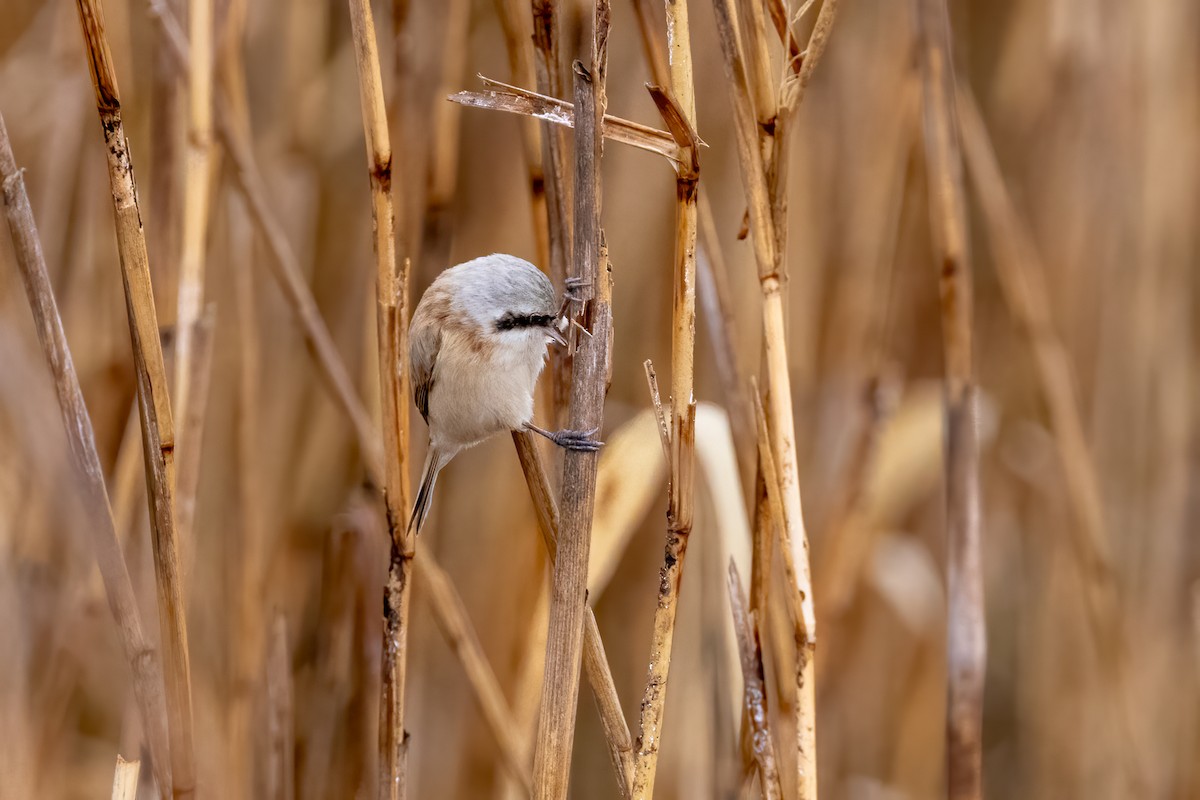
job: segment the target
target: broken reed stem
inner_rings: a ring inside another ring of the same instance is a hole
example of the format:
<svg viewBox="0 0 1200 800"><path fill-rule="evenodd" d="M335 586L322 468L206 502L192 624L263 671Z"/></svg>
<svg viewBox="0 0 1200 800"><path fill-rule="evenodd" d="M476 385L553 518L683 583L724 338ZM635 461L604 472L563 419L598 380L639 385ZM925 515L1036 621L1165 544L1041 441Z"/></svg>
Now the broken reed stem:
<svg viewBox="0 0 1200 800"><path fill-rule="evenodd" d="M1121 622L1121 594L1106 532L1099 479L1088 445L1069 355L1055 328L1045 276L1046 272L1028 226L1020 216L1006 186L989 134L969 86L958 86L957 105L965 159L980 201L1002 292L1009 308L1031 345L1042 395L1048 409L1075 523L1068 528L1075 557L1087 587L1084 604L1092 636L1101 654L1101 667L1110 670L1116 696L1116 720L1123 743L1120 750L1131 796L1145 793L1140 747L1132 724L1135 716L1128 677L1129 644Z"/></svg>
<svg viewBox="0 0 1200 800"><path fill-rule="evenodd" d="M380 797L395 798L406 784L404 710L411 583L415 543L405 524L408 505L407 466L408 404L400 376L407 374L405 360L397 350L403 325L401 295L407 283L407 269L398 274L395 249L395 219L392 196L392 156L374 23L369 0L349 0L371 189L376 265L376 321L383 438L384 476L383 497L391 552L384 596L384 642L379 737ZM437 568L430 568L430 574L441 574Z"/></svg>
<svg viewBox="0 0 1200 800"><path fill-rule="evenodd" d="M986 646L981 548L977 400L973 379L972 334L972 280L955 100L949 17L944 0L916 0L924 112L924 134L931 229L939 281L945 372L945 474L947 558L947 756L948 796L953 800L977 800L982 797L982 725Z"/></svg>
<svg viewBox="0 0 1200 800"><path fill-rule="evenodd" d="M566 160L567 140L565 131L543 118L541 142L542 162L546 199L549 251L549 275L556 286L563 286L569 270L568 257L572 249L571 238L569 185ZM564 89L559 54L559 34L557 0L531 0L534 49L534 69L538 93L555 98L562 97ZM571 384L569 354L563 349L551 348L550 360L552 412L556 418L560 417L569 400Z"/></svg>
<svg viewBox="0 0 1200 800"><path fill-rule="evenodd" d="M633 768L632 756L633 746L630 731L624 716L593 610L589 606L585 608L583 666L584 674L592 689L622 797L628 797ZM537 516L539 528L552 563L556 560L560 525L559 509L543 462L532 433L525 431L512 431L513 440Z"/></svg>
<svg viewBox="0 0 1200 800"><path fill-rule="evenodd" d="M699 181L698 138L695 132L695 103L687 0L678 0L667 5L667 29L670 33L670 94L657 87L651 87L651 95L683 155L676 167L676 229L673 275L671 376L671 425L666 543L655 612L646 686L643 697L635 762L633 797L639 799L652 797L657 765L683 564L693 519L695 440L694 362L697 213L696 201Z"/></svg>
<svg viewBox="0 0 1200 800"><path fill-rule="evenodd" d="M764 800L780 800L782 793L769 726L767 695L764 679L764 668L756 613L747 609L743 586L732 557L728 566L727 585L744 682L743 707L750 724L749 734L752 755L758 770Z"/></svg>
<svg viewBox="0 0 1200 800"><path fill-rule="evenodd" d="M137 796L139 775L141 762L139 760L127 761L118 753L111 796L113 800L134 800Z"/></svg>
<svg viewBox="0 0 1200 800"><path fill-rule="evenodd" d="M574 128L574 107L572 103L480 76L488 90L481 92L460 91L447 97L450 101L475 108L500 111L534 117L565 128ZM605 113L603 117L602 132L605 138L664 156L674 162L682 157L674 140L669 133Z"/></svg>
<svg viewBox="0 0 1200 800"><path fill-rule="evenodd" d="M0 172L8 228L40 343L53 380L81 492L81 499L90 522L88 528L107 598L133 677L133 687L160 796L169 798L172 784L168 743L167 711L159 660L144 631L133 585L123 556L97 450L90 416L84 401L52 287L22 173L17 167L4 121L0 115Z"/></svg>
<svg viewBox="0 0 1200 800"><path fill-rule="evenodd" d="M188 33L190 38L188 68L188 114L182 224L182 253L179 265L178 301L177 306L174 397L176 418L180 420L179 441L181 452L200 447L200 440L188 438L191 430L182 423L188 419L193 401L196 349L194 339L197 324L203 314L212 135L213 80L213 0L188 0ZM178 526L180 539L186 546L190 536L190 516L185 522L181 515Z"/></svg>
<svg viewBox="0 0 1200 800"><path fill-rule="evenodd" d="M547 647L540 716L534 755L535 798L566 798L569 780L587 600L587 577L596 485L598 452L566 451L563 458L561 531L554 566ZM607 0L597 0L590 73L579 61L574 64L576 105L573 256L576 277L585 281L582 323L591 335L575 341L569 410L569 428L581 431L599 430L603 424L603 408L610 366L612 332L611 279L600 221L601 204L600 163L602 149L601 124L604 109L609 7Z"/></svg>
<svg viewBox="0 0 1200 800"><path fill-rule="evenodd" d="M165 675L174 797L191 798L195 789L191 681L183 587L173 501L174 479L174 427L144 237L131 160L123 127L116 77L107 43L98 0L76 0L105 141L115 216L117 237L137 383L145 461L162 636L167 657Z"/></svg>
<svg viewBox="0 0 1200 800"><path fill-rule="evenodd" d="M499 682L487 661L477 635L469 623L468 614L447 573L429 559L423 557L415 562L417 575L424 584L432 601L435 619L449 646L462 665L475 692L485 720L501 752L503 762L510 775L517 780L527 796L533 791L526 740L514 718Z"/></svg>

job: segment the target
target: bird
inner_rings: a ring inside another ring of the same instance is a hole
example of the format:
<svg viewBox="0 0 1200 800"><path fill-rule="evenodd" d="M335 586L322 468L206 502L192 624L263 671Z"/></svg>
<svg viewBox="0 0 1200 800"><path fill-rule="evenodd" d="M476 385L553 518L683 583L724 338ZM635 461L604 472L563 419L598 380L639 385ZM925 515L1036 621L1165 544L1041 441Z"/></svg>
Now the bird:
<svg viewBox="0 0 1200 800"><path fill-rule="evenodd" d="M566 449L593 453L604 444L593 438L598 431L544 430L533 423L534 391L551 343L566 344L567 312L583 283L569 280L560 306L551 280L532 263L512 255L490 254L445 269L426 290L413 313L409 331L409 366L415 404L429 428L429 446L421 481L407 529L418 533L429 511L436 480L441 470L459 453L500 432L525 430L538 434Z"/></svg>

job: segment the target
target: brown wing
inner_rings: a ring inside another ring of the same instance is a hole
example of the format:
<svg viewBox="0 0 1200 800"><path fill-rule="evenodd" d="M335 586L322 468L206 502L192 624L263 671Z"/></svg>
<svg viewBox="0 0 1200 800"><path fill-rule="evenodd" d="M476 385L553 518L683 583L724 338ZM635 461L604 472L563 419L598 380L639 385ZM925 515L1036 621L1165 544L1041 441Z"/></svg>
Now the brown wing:
<svg viewBox="0 0 1200 800"><path fill-rule="evenodd" d="M429 414L429 397L434 381L434 369L441 341L440 329L432 325L423 325L412 329L410 341L410 376L412 380L415 404L427 423Z"/></svg>

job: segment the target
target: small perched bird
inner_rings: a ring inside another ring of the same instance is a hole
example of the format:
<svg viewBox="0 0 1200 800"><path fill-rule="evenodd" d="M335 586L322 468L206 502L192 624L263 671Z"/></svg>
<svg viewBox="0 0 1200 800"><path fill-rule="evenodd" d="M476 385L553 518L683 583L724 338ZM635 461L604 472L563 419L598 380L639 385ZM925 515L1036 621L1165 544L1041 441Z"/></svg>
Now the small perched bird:
<svg viewBox="0 0 1200 800"><path fill-rule="evenodd" d="M527 430L540 434L566 449L595 451L603 444L593 439L596 431L548 431L533 425L534 389L545 362L549 342L567 344L562 332L575 286L569 285L562 305L558 305L551 281L531 263L510 255L494 254L460 264L442 272L427 289L414 311L409 332L410 371L416 405L429 427L430 444L422 478L408 527L419 532L427 514L438 473L457 453L505 430Z"/></svg>

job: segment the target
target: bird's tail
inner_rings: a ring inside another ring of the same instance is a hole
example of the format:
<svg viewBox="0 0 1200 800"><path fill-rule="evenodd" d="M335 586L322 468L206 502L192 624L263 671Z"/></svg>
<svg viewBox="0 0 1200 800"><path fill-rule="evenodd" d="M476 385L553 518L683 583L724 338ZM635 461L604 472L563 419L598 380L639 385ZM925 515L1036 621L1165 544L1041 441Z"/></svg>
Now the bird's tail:
<svg viewBox="0 0 1200 800"><path fill-rule="evenodd" d="M431 446L426 459L421 484L417 493L414 505L408 526L408 532L418 534L430 509L433 493L438 475L441 470L454 454L445 452Z"/></svg>

